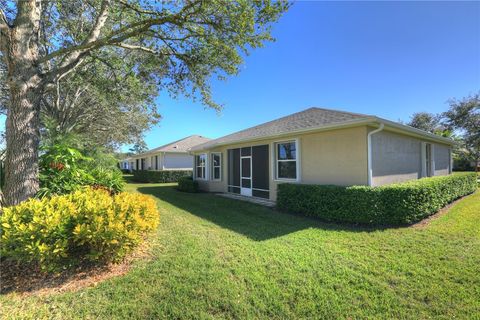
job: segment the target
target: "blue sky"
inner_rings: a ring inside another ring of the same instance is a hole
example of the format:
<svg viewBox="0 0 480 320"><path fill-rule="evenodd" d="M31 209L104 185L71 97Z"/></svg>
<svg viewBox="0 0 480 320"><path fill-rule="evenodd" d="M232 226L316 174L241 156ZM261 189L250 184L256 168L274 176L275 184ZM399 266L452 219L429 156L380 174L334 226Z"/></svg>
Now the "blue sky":
<svg viewBox="0 0 480 320"><path fill-rule="evenodd" d="M159 125L146 134L146 141L150 149L195 133L214 138L314 106L318 106L368 114L373 114L395 121L399 120L408 121L411 114L418 111L441 112L447 108L446 100L453 97L463 97L480 90L480 2L306 2L298 1L289 10L273 28L273 34L277 41L253 52L247 57L239 75L224 82L213 81L213 91L216 101L225 105L223 111L219 114L187 99L171 100L166 92L161 92L157 101L158 109L163 118Z"/></svg>
<svg viewBox="0 0 480 320"><path fill-rule="evenodd" d="M158 126L146 134L146 142L150 148L193 134L198 134L214 138L314 106L319 106L355 112L372 114L392 120L408 121L411 114L417 111L442 112L447 108L446 100L453 97L463 97L480 90L480 2L296 2L274 27L273 34L277 41L255 51L246 59L240 75L225 82L213 82L213 89L215 100L225 105L221 114L185 99L172 100L163 92L158 99L158 109L164 118Z"/></svg>

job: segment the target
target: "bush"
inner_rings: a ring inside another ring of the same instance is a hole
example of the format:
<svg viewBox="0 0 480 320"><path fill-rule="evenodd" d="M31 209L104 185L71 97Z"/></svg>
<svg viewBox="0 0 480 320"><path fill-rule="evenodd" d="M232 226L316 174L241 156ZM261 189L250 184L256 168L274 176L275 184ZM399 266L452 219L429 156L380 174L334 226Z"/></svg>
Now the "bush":
<svg viewBox="0 0 480 320"><path fill-rule="evenodd" d="M16 206L4 208L4 213L0 216L1 234L1 241L0 252L3 257L26 263L33 263L48 271L75 265L82 261L101 262L115 261L121 258L141 241L143 235L157 227L159 220L158 213L154 199L148 196L134 193L120 193L111 197L107 191L86 188L67 195L41 199L31 199Z"/></svg>
<svg viewBox="0 0 480 320"><path fill-rule="evenodd" d="M107 190L111 193L117 193L123 190L124 184L123 178L120 170L115 167L115 162L112 166L111 156L107 156L97 153L94 155L100 157L94 159L83 155L78 149L71 148L64 144L59 143L51 146L44 146L42 149L43 152L40 158L40 190L37 196L41 198L47 196L66 194L80 189L85 186L93 186L102 188Z"/></svg>
<svg viewBox="0 0 480 320"><path fill-rule="evenodd" d="M447 204L465 195L472 193L476 190L476 175L472 173L462 173L447 176L426 178L403 183L377 187L358 186L346 187L323 185L282 184L278 185L277 204L279 209L308 216L321 218L322 220L340 222L379 225L390 225L411 224L432 215Z"/></svg>
<svg viewBox="0 0 480 320"><path fill-rule="evenodd" d="M139 182L150 183L165 183L178 182L180 178L192 176L192 170L164 170L160 171L144 170L133 170L133 181Z"/></svg>
<svg viewBox="0 0 480 320"><path fill-rule="evenodd" d="M194 178L191 177L183 177L179 179L178 184L178 190L180 191L194 193L198 192L199 189L198 182L192 179Z"/></svg>
<svg viewBox="0 0 480 320"><path fill-rule="evenodd" d="M103 188L107 190L113 194L123 191L125 183L122 172L117 169L106 169L99 167L93 169L90 173L93 178L91 185L97 187Z"/></svg>

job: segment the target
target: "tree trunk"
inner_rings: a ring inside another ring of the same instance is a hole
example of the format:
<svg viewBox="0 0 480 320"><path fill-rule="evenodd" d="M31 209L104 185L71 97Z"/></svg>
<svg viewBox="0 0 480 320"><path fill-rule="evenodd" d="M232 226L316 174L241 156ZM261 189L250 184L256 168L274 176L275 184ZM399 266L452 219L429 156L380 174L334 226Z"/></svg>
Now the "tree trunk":
<svg viewBox="0 0 480 320"><path fill-rule="evenodd" d="M10 97L6 126L6 137L7 149L5 161L5 189L4 193L6 206L15 205L35 195L39 188L38 170L39 172L38 160L40 117L39 103L41 96L41 90L39 90L39 77L29 70L22 69L18 74L9 79Z"/></svg>
<svg viewBox="0 0 480 320"><path fill-rule="evenodd" d="M6 206L15 205L35 195L39 188L39 176L38 155L40 127L40 99L43 91L38 60L38 36L41 2L37 0L21 0L18 5L18 14L13 27L4 28L2 36L3 44L3 53L8 72L7 82L10 94L7 109L6 134L5 183L4 194Z"/></svg>

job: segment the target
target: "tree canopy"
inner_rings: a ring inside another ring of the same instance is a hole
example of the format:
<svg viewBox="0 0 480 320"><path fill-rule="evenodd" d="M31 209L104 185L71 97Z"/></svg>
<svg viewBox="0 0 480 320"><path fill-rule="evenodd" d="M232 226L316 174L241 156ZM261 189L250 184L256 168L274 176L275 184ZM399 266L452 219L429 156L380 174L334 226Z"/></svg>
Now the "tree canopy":
<svg viewBox="0 0 480 320"><path fill-rule="evenodd" d="M413 127L419 129L432 133L436 133L434 132L439 128L440 124L440 116L432 113L424 112L416 112L411 116L411 120L406 124Z"/></svg>
<svg viewBox="0 0 480 320"><path fill-rule="evenodd" d="M445 125L454 130L460 131L462 136L462 146L465 150L469 160L475 163L476 169L480 164L480 94L478 93L459 100L457 99L451 99L449 102L450 106L449 110L443 113L444 121Z"/></svg>
<svg viewBox="0 0 480 320"><path fill-rule="evenodd" d="M41 105L42 116L41 118L45 134L75 134L79 136L85 147L107 147L114 149L122 144L135 143L142 139L143 132L158 122L160 116L157 112L154 100L158 92L154 81L148 77L140 77L131 70L129 63L125 63L116 60L111 58L108 64L120 64L113 69L105 64L94 60L84 68L75 74L68 76L63 80L56 83L57 89L44 94Z"/></svg>
<svg viewBox="0 0 480 320"><path fill-rule="evenodd" d="M120 74L127 69L137 79L152 81L158 89L168 92L173 97L181 95L200 100L204 105L217 109L222 107L212 98L211 85L212 78L222 79L238 73L244 57L253 49L260 48L268 41L272 41L271 26L289 6L288 2L281 1L217 0L151 1L139 0L21 0L0 0L0 49L3 67L8 71L7 91L6 162L6 182L5 195L8 204L15 204L35 194L38 189L38 152L41 125L40 114L43 105L51 107L55 98L61 100L59 106L69 104L68 92L76 92L80 84L86 81L80 75L91 67L103 64L114 73ZM127 104L114 103L112 108L119 109ZM91 89L94 96L100 88L97 84ZM147 105L134 103L129 105L137 107ZM56 94L59 87L67 89ZM95 105L108 105L100 101ZM60 122L62 117L52 117Z"/></svg>

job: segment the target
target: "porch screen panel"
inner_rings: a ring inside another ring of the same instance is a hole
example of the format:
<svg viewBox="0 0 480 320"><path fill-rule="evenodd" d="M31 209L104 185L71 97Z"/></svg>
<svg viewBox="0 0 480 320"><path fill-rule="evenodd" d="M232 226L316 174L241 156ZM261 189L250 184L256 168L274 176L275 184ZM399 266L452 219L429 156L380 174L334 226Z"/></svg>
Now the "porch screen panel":
<svg viewBox="0 0 480 320"><path fill-rule="evenodd" d="M228 188L229 192L240 193L240 149L228 149L228 183L229 187Z"/></svg>
<svg viewBox="0 0 480 320"><path fill-rule="evenodd" d="M269 145L262 145L252 147L252 165L253 191L253 195L259 197L268 198L269 196ZM256 191L255 189L261 189Z"/></svg>

